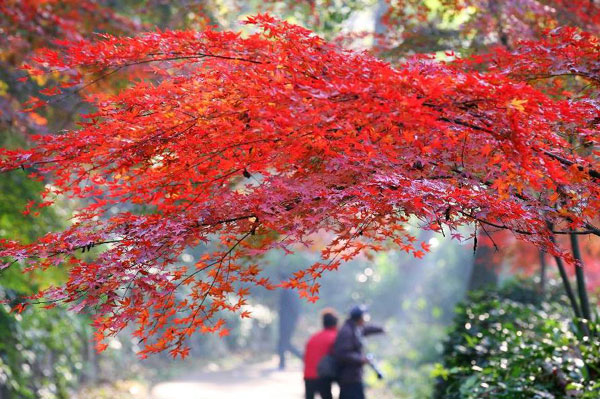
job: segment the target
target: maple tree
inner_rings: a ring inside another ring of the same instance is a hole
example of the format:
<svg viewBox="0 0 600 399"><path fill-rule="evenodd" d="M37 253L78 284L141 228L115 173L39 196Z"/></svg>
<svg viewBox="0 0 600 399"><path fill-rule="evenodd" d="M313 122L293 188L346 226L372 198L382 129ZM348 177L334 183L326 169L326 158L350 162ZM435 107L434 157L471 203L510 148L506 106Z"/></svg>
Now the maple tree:
<svg viewBox="0 0 600 399"><path fill-rule="evenodd" d="M250 316L244 308L249 285L273 287L260 273L260 255L275 247L294 252L298 244L309 245L315 233L329 231L331 240L323 251L323 260L298 272L286 284L315 301L320 275L363 251L376 251L391 244L420 258L429 248L406 231L409 220L419 220L420 227L461 238L457 228L468 224L480 229L504 229L572 264L576 260L553 243L554 234L600 234L597 222L600 170L597 159L599 59L600 45L595 35L567 26L550 32L545 38L455 63L442 63L423 55L394 66L363 53L348 51L327 42L303 28L261 14L246 20L259 30L246 36L233 32L156 31L133 37L102 36L97 40L66 43L63 50L40 50L33 64L25 66L32 76L60 72L72 80L44 90L48 96L84 89L98 79L124 70L145 72L118 93L93 92L86 98L96 111L86 115L80 127L55 136L38 137L33 149L0 151L0 171L16 173L25 168L33 177L50 179L41 202L27 204L26 213L51 205L57 195L81 199L83 204L67 230L49 233L30 245L3 239L0 256L8 260L2 268L21 261L30 270L51 268L66 262L71 266L68 282L30 297L32 302L71 302L73 309L94 308L98 343L133 322L139 327L134 333L144 344L142 355L169 349L173 355L186 356L185 338L196 331L227 333L220 311L231 311ZM209 242L217 245L190 269L176 261L185 248ZM77 255L99 246L92 261ZM32 111L46 104L39 98L29 104ZM568 94L567 84L582 89ZM539 80L558 82L553 85L539 85Z"/></svg>
<svg viewBox="0 0 600 399"><path fill-rule="evenodd" d="M448 53L453 57L469 56L475 52L489 52L491 46L501 46L506 49L512 49L525 39L540 39L550 29L563 25L575 26L596 34L600 31L600 4L596 1L526 0L493 1L465 0L443 0L428 2L413 0L383 0L376 3L374 32L342 33L335 39L347 45L361 44L355 41L372 35L375 40L370 51L392 62L398 62L398 58L416 52L438 52L456 48L457 53ZM547 269L543 250L532 252L532 247L518 240L511 239L501 231L489 228L479 231L478 247L489 246L492 251L482 248L486 253L475 252L475 264L487 264L486 268L493 268L493 263L499 264L509 262L513 263L513 268L531 273L531 266L539 265L543 281ZM557 74L536 76L536 87L551 91L553 96L569 97L586 86L570 79L571 73L561 76ZM597 286L596 280L597 269L594 255L578 261L579 266L586 265L585 274L592 278L586 280L582 268L572 269L559 266L567 292L572 290L566 277L576 271L579 296L588 296L583 287L588 286L594 290ZM303 3L311 7L313 20L305 22L321 31L319 21L322 7L326 7L330 15L343 15L346 9L367 7L366 3L340 5L328 0L312 1L291 3L296 6ZM584 240L583 253L594 251L595 240ZM579 305L573 300L574 313L580 315ZM479 273L490 274L495 272L474 270L478 274L471 278L480 278ZM566 240L561 246L570 247L570 243ZM546 54L537 54L544 58L551 58ZM532 57L526 57L524 63L530 62ZM573 64L563 66L573 68ZM497 55L500 60L504 55Z"/></svg>
<svg viewBox="0 0 600 399"><path fill-rule="evenodd" d="M491 1L468 0L464 1L440 1L435 5L406 0L406 1L387 1L387 11L383 16L384 24L389 27L380 42L384 45L378 50L389 57L419 49L423 51L442 50L455 47L462 42L460 54L471 54L475 51L488 51L489 47L495 45L511 50L518 46L523 47L523 39L542 39L549 29L564 25L575 26L597 35L600 30L600 4L596 1L529 0ZM579 239L573 235L564 246L571 247L573 254L578 253L578 266L573 271L576 276L577 290L581 304L577 303L568 279L571 269L566 269L560 259L556 259L564 286L571 301L574 313L579 317L589 318L591 312L585 286L595 287L596 262L594 257L586 257L585 262L579 250ZM530 62L533 57L523 57L521 65L531 63L528 78L536 81L536 86L563 98L582 97L572 94L584 89L585 81L574 82L571 78L578 67L574 62L560 66L555 63L554 68L571 68L563 77L558 73L535 75L534 69L539 65ZM531 261L531 247L513 240L509 251L516 255L518 268L529 270L531 264L539 264L544 274L546 269L544 251L540 250L537 261ZM506 250L507 242L504 236L481 230L479 236L486 236L481 242ZM561 62L548 54L542 54L544 49L537 48L538 56L547 62ZM585 240L584 252L588 252L587 246L595 246L594 240ZM498 59L511 56L506 51ZM583 271L593 279L587 281Z"/></svg>

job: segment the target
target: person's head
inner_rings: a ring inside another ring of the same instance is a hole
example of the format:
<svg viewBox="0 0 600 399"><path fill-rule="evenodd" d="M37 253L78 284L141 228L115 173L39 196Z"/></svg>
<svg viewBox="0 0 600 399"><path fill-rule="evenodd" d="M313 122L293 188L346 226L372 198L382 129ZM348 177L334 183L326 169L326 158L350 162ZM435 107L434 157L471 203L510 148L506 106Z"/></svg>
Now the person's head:
<svg viewBox="0 0 600 399"><path fill-rule="evenodd" d="M323 328L328 329L332 329L337 327L338 319L335 311L331 308L326 308L321 312L322 318Z"/></svg>
<svg viewBox="0 0 600 399"><path fill-rule="evenodd" d="M355 324L359 325L363 325L365 321L366 307L363 305L356 305L350 310L349 317Z"/></svg>

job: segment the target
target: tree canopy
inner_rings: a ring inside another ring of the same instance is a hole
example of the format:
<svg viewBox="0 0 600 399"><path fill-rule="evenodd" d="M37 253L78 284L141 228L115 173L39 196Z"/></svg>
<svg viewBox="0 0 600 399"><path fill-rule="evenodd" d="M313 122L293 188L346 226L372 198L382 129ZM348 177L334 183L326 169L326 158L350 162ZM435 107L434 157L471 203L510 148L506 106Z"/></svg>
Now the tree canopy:
<svg viewBox="0 0 600 399"><path fill-rule="evenodd" d="M244 307L249 285L273 286L260 272L260 255L273 248L293 251L322 231L329 234L322 260L295 274L285 285L296 288L311 301L317 299L319 275L364 251L375 251L392 244L420 258L429 249L405 230L410 220L418 220L421 227L462 239L457 228L468 224L484 230L503 229L573 263L573 258L555 246L553 234L600 234L597 222L600 199L598 152L600 44L596 35L571 27L555 28L544 37L464 59L443 63L431 56L417 56L394 66L367 53L347 50L328 42L308 30L263 14L246 19L254 33L208 31L154 31L127 38L103 35L97 39L63 43L64 48L43 50L24 68L30 76L62 76L28 102L30 112L57 98L93 88L95 81L124 72L131 84L118 92L89 91L86 100L95 111L84 115L79 127L56 135L36 137L33 149L0 150L0 171L17 174L22 167L34 178L48 179L42 202L29 202L26 212L35 212L62 196L79 199L82 204L68 229L49 233L32 243L1 240L0 256L9 259L2 268L21 261L31 270L51 268L65 262L71 265L69 281L33 296L30 301L71 302L75 311L86 307L95 309L98 342L134 322L146 354L169 349L173 355L186 356L185 337L197 331L227 333L220 311L233 311L249 317ZM189 269L176 262L183 249L211 241L219 246ZM92 262L77 254L101 246Z"/></svg>

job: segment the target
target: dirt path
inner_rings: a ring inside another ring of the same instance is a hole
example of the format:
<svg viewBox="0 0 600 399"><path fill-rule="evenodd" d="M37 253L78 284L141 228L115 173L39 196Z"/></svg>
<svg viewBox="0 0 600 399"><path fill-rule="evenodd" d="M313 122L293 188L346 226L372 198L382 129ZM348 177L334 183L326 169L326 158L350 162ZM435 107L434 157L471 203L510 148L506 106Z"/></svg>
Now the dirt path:
<svg viewBox="0 0 600 399"><path fill-rule="evenodd" d="M303 384L301 371L298 365L292 367L288 370L282 371L277 370L275 360L270 362L260 363L225 371L205 372L192 373L187 377L177 380L161 383L153 387L150 395L150 399L267 399L271 398L284 399L303 399Z"/></svg>

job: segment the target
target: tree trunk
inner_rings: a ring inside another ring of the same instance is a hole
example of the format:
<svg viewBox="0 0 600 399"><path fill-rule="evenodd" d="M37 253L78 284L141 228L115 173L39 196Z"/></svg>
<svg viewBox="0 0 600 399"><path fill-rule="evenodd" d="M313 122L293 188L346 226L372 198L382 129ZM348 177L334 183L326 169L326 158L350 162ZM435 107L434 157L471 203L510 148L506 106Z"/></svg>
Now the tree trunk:
<svg viewBox="0 0 600 399"><path fill-rule="evenodd" d="M473 261L473 266L467 290L476 290L488 286L496 286L498 282L498 278L497 269L500 265L493 258L495 250L494 248L488 246L480 245L476 249Z"/></svg>
<svg viewBox="0 0 600 399"><path fill-rule="evenodd" d="M578 325L581 325L579 320L583 317L578 303L575 296L572 288L565 268L561 258L557 256L554 256L561 278L566 293L576 318L578 319ZM550 237L551 242L556 245L556 240L554 234L551 234ZM548 227L550 231L552 231L553 225L548 221Z"/></svg>
<svg viewBox="0 0 600 399"><path fill-rule="evenodd" d="M488 3L490 13L496 18L498 39L501 44L508 50L511 51L512 49L509 42L508 36L505 29L504 24L503 12L502 7L502 3L497 0L493 0Z"/></svg>
<svg viewBox="0 0 600 399"><path fill-rule="evenodd" d="M582 314L576 299L573 291L567 274L563 263L560 257L554 256L560 274L563 285L570 302L575 315L578 319L582 318Z"/></svg>
<svg viewBox="0 0 600 399"><path fill-rule="evenodd" d="M572 249L573 255L578 264L575 267L577 288L579 299L581 306L581 311L583 318L587 320L592 320L591 312L585 279L583 259L582 258L578 241L578 238L576 234L570 234L570 238Z"/></svg>
<svg viewBox="0 0 600 399"><path fill-rule="evenodd" d="M546 273L547 267L545 255L546 254L544 250L539 250L540 268L540 285L539 289L542 296L545 295L546 277Z"/></svg>

